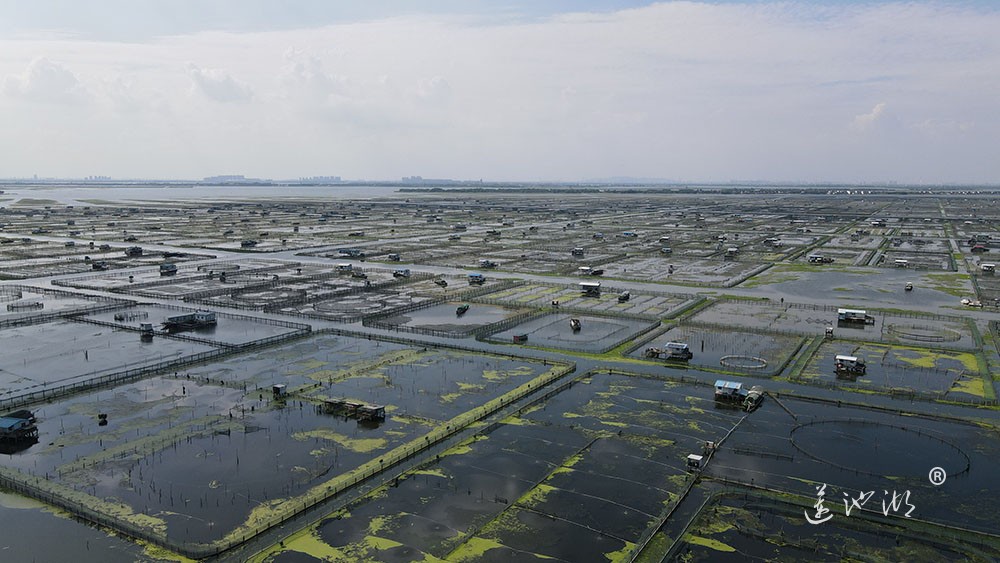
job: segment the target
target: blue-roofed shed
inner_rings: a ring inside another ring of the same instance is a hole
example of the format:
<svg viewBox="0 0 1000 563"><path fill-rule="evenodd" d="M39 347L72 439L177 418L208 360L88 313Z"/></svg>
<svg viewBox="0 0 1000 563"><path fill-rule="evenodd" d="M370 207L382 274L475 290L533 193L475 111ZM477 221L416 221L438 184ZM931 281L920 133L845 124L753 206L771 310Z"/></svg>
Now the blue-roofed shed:
<svg viewBox="0 0 1000 563"><path fill-rule="evenodd" d="M30 419L13 417L0 417L0 440L7 441L19 441L37 438L38 430Z"/></svg>
<svg viewBox="0 0 1000 563"><path fill-rule="evenodd" d="M20 418L4 417L0 417L0 432L12 432L26 428L31 425L30 421Z"/></svg>

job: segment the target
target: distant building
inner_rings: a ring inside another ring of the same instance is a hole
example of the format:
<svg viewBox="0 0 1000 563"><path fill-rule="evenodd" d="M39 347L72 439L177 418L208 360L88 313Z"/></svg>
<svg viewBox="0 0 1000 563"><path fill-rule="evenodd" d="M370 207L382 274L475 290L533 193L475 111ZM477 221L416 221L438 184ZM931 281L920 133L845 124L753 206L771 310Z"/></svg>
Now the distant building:
<svg viewBox="0 0 1000 563"><path fill-rule="evenodd" d="M299 178L299 183L308 184L335 184L343 182L341 176L314 176L310 177L305 177Z"/></svg>
<svg viewBox="0 0 1000 563"><path fill-rule="evenodd" d="M244 175L220 175L218 176L205 177L202 181L209 183L239 183L247 181Z"/></svg>
<svg viewBox="0 0 1000 563"><path fill-rule="evenodd" d="M243 175L221 175L215 176L205 177L201 183L214 184L270 184L271 180L256 178L248 178Z"/></svg>
<svg viewBox="0 0 1000 563"><path fill-rule="evenodd" d="M440 179L424 178L421 176L407 176L401 178L401 182L405 184L452 184L459 183L458 181L451 179Z"/></svg>

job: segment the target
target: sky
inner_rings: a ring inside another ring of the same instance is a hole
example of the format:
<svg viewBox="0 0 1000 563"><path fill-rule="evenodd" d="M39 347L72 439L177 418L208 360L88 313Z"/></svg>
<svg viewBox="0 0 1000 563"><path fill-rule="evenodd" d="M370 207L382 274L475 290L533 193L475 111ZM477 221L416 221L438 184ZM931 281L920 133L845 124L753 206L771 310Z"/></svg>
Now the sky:
<svg viewBox="0 0 1000 563"><path fill-rule="evenodd" d="M403 176L499 181L581 181L616 177L655 178L683 182L775 181L1000 184L1000 2L761 1L645 2L637 0L432 0L428 1L226 0L0 0L0 177L85 177L197 179L223 173L275 179L333 175L349 179L396 180Z"/></svg>

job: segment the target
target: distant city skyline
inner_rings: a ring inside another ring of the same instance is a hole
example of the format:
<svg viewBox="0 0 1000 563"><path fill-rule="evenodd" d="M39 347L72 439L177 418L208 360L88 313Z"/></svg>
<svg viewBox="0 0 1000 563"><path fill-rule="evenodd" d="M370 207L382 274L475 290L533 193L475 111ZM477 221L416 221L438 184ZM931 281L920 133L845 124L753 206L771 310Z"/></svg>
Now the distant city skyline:
<svg viewBox="0 0 1000 563"><path fill-rule="evenodd" d="M413 3L237 0L0 2L0 177L199 179L232 171L250 178L334 178L397 181L413 176L464 180L569 182L620 177L664 179L694 183L740 181L947 184L994 184L1000 181L1000 163L994 147L1000 132L1000 4L983 1L918 3L863 1L766 2L510 1L499 7L484 0Z"/></svg>

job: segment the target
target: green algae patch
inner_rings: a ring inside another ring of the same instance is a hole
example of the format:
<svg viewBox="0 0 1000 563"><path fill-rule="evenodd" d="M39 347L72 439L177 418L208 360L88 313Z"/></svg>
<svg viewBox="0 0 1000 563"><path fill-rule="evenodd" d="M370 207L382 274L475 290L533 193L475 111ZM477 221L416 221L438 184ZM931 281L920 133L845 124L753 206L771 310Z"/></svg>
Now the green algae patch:
<svg viewBox="0 0 1000 563"><path fill-rule="evenodd" d="M334 442L352 451L359 453L369 453L385 447L388 442L383 438L351 438L345 435L326 429L316 429L314 430L293 433L291 437L296 440L303 441L314 438L321 439Z"/></svg>
<svg viewBox="0 0 1000 563"><path fill-rule="evenodd" d="M476 442L487 439L487 435L478 435L473 438L465 441L447 450L441 454L442 456L453 455L461 455L469 453L472 451L471 445Z"/></svg>
<svg viewBox="0 0 1000 563"><path fill-rule="evenodd" d="M966 352L960 353L954 353L922 349L907 348L905 352L916 355L909 357L897 354L897 358L901 361L907 364L915 367L931 369L935 368L940 360L955 360L961 362L965 369L971 371L978 372L979 368L978 361L975 354Z"/></svg>
<svg viewBox="0 0 1000 563"><path fill-rule="evenodd" d="M444 473L442 469L438 468L434 469L424 469L413 471L410 475L418 475L433 476L442 478L446 479L451 478Z"/></svg>
<svg viewBox="0 0 1000 563"><path fill-rule="evenodd" d="M277 545L259 553L248 560L248 563L263 563L282 553L291 552L303 553L324 561L346 561L350 559L342 549L331 546L319 538L315 529L310 528L289 538L284 541L284 547Z"/></svg>
<svg viewBox="0 0 1000 563"><path fill-rule="evenodd" d="M529 426L533 424L529 421L524 419L518 416L512 416L500 421L504 424L514 426Z"/></svg>
<svg viewBox="0 0 1000 563"><path fill-rule="evenodd" d="M415 363L422 357L429 354L419 349L405 349L387 352L371 360L361 361L342 369L334 371L328 370L317 370L307 376L314 381L323 382L337 381L362 376L376 376L381 375L381 368L391 365L406 365ZM313 367L318 368L327 365L323 362Z"/></svg>
<svg viewBox="0 0 1000 563"><path fill-rule="evenodd" d="M621 438L633 445L643 449L649 455L655 454L657 450L664 448L668 448L674 445L676 441L665 438L659 438L651 436L628 434L624 434Z"/></svg>
<svg viewBox="0 0 1000 563"><path fill-rule="evenodd" d="M717 540L700 536L687 534L682 539L689 544L703 546L721 552L736 552L735 548Z"/></svg>
<svg viewBox="0 0 1000 563"><path fill-rule="evenodd" d="M605 425L622 428L626 428L629 427L629 424L622 422L616 421L612 421L600 420L600 423Z"/></svg>
<svg viewBox="0 0 1000 563"><path fill-rule="evenodd" d="M366 536L363 541L367 545L377 550L386 550L405 545L403 544L391 539L374 536Z"/></svg>
<svg viewBox="0 0 1000 563"><path fill-rule="evenodd" d="M563 473L569 473L575 470L572 468L582 460L584 456L582 452L579 453L575 454L569 458L559 467L552 471L551 475L555 475Z"/></svg>
<svg viewBox="0 0 1000 563"><path fill-rule="evenodd" d="M136 540L143 548L143 555L154 561L167 561L179 563L195 563L195 560L173 552L165 548L150 544L141 540Z"/></svg>
<svg viewBox="0 0 1000 563"><path fill-rule="evenodd" d="M455 562L478 561L489 551L495 549L504 547L503 544L493 540L474 536L464 542L445 557L446 560Z"/></svg>
<svg viewBox="0 0 1000 563"><path fill-rule="evenodd" d="M531 366L521 366L511 370L484 370L482 375L483 379L492 382L501 382L513 377L520 377L530 375L535 372Z"/></svg>
<svg viewBox="0 0 1000 563"><path fill-rule="evenodd" d="M12 509L40 509L48 505L28 497L6 492L0 490L0 507Z"/></svg>
<svg viewBox="0 0 1000 563"><path fill-rule="evenodd" d="M388 531L397 518L397 516L375 516L370 519L367 530L369 535L377 535L381 532Z"/></svg>
<svg viewBox="0 0 1000 563"><path fill-rule="evenodd" d="M464 392L481 391L485 389L485 384L475 383L461 382L457 382L459 389Z"/></svg>
<svg viewBox="0 0 1000 563"><path fill-rule="evenodd" d="M708 518L700 522L695 529L701 534L710 535L714 535L726 532L734 528L733 520L735 520L735 509L731 507L723 505L717 505L712 510Z"/></svg>
<svg viewBox="0 0 1000 563"><path fill-rule="evenodd" d="M545 501L546 497L557 488L543 483L534 487L528 491L517 500L515 504L518 505L530 508Z"/></svg>
<svg viewBox="0 0 1000 563"><path fill-rule="evenodd" d="M979 397L985 397L986 391L985 381L979 377L963 377L955 381L951 389L952 392L960 392L965 393Z"/></svg>
<svg viewBox="0 0 1000 563"><path fill-rule="evenodd" d="M627 560L628 556L635 547L634 543L626 541L624 545L621 549L611 552L603 553L604 557L611 563L619 563Z"/></svg>
<svg viewBox="0 0 1000 563"><path fill-rule="evenodd" d="M667 476L667 481L673 485L678 489L682 489L688 483L689 474L685 473L679 473Z"/></svg>
<svg viewBox="0 0 1000 563"><path fill-rule="evenodd" d="M455 392L446 394L440 396L441 403L449 403L453 402L457 399L463 395L459 392Z"/></svg>
<svg viewBox="0 0 1000 563"><path fill-rule="evenodd" d="M635 559L636 563L657 563L661 561L666 554L670 546L669 538L662 531L656 533L648 543L644 547Z"/></svg>

